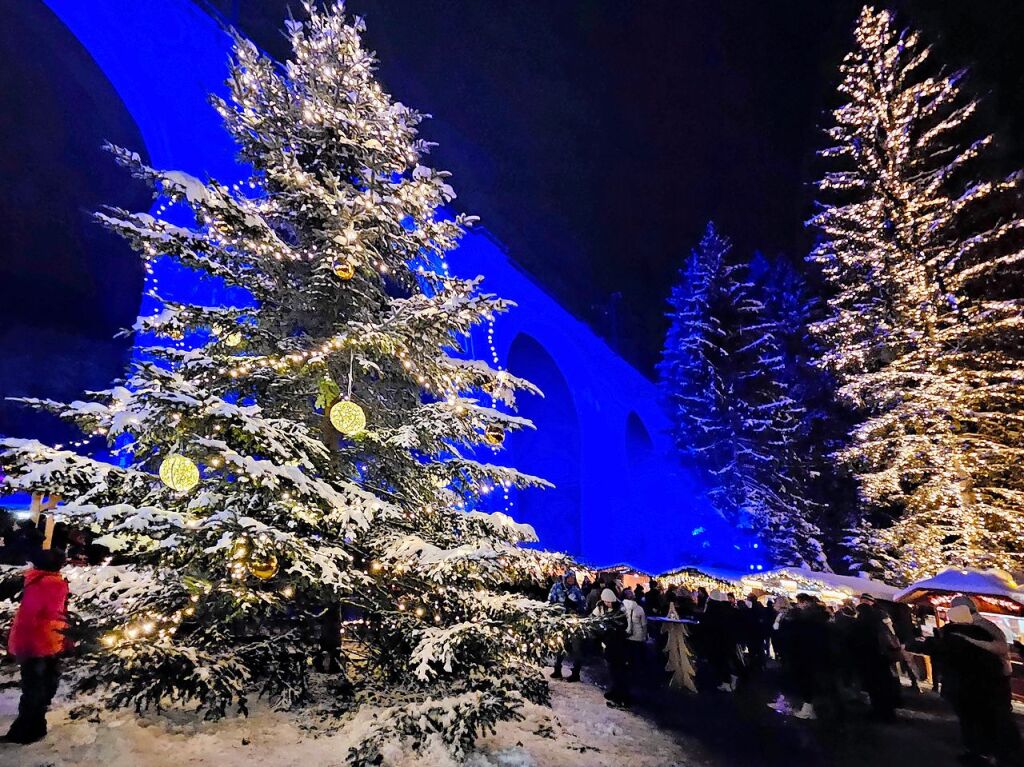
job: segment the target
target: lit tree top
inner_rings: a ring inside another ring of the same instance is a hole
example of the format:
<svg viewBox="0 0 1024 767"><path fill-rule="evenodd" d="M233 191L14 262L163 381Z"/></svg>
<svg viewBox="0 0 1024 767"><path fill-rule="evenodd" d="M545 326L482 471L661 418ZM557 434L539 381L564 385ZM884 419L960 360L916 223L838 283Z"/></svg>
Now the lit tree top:
<svg viewBox="0 0 1024 767"><path fill-rule="evenodd" d="M840 395L861 417L842 456L859 481L861 496L876 528L858 543L867 551L868 566L902 578L912 578L950 564L1012 566L1019 558L1023 540L1013 511L1020 489L1018 421L1020 324L1019 280L1022 220L1019 211L1019 173L999 181L976 181L981 161L993 138L964 139L979 105L963 92L964 71L942 73L929 64L933 54L914 31L900 31L889 12L864 8L856 28L854 49L843 62L840 92L847 101L833 112L829 146L820 153L830 165L818 186L826 203L811 222L823 234L810 259L819 264L832 290L826 318L811 328L826 349L820 363L838 377Z"/></svg>

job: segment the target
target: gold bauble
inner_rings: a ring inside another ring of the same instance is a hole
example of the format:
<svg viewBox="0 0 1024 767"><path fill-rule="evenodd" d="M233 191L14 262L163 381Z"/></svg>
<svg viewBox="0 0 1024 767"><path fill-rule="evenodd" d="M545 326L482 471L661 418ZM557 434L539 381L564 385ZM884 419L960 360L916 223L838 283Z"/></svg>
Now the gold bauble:
<svg viewBox="0 0 1024 767"><path fill-rule="evenodd" d="M333 262L333 271L338 278L344 281L350 280L355 276L356 268L354 264L347 260L338 258Z"/></svg>
<svg viewBox="0 0 1024 767"><path fill-rule="evenodd" d="M244 538L237 539L232 543L229 556L233 560L244 560L248 558L250 551L250 544L248 540Z"/></svg>
<svg viewBox="0 0 1024 767"><path fill-rule="evenodd" d="M268 580L274 577L277 573L279 568L277 558L273 553L266 555L256 555L249 559L247 566L249 573L261 580Z"/></svg>
<svg viewBox="0 0 1024 767"><path fill-rule="evenodd" d="M330 411L329 417L331 425L340 433L347 436L354 436L362 432L366 426L366 417L362 408L350 400L343 400L334 404Z"/></svg>
<svg viewBox="0 0 1024 767"><path fill-rule="evenodd" d="M224 343L229 347L237 347L242 343L243 337L240 331L234 331L226 336L224 339Z"/></svg>
<svg viewBox="0 0 1024 767"><path fill-rule="evenodd" d="M187 492L196 486L200 479L199 469L193 461L185 456L178 454L172 454L165 458L160 465L159 472L160 479L170 488L179 492Z"/></svg>
<svg viewBox="0 0 1024 767"><path fill-rule="evenodd" d="M488 424L484 431L484 438L487 444L496 447L502 445L505 439L505 428L499 424Z"/></svg>

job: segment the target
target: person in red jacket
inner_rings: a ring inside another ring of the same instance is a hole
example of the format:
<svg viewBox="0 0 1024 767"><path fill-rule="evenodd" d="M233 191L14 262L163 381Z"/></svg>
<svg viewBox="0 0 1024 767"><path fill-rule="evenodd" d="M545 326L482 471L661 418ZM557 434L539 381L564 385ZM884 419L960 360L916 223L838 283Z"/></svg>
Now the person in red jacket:
<svg viewBox="0 0 1024 767"><path fill-rule="evenodd" d="M8 644L9 653L19 662L21 675L21 695L18 715L3 740L9 742L25 744L41 740L46 734L46 712L58 686L60 675L59 657L71 646L63 633L67 626L66 608L69 591L68 584L60 572L65 556L58 550L47 550L33 556L33 567L26 572L24 589L21 603L12 623Z"/></svg>

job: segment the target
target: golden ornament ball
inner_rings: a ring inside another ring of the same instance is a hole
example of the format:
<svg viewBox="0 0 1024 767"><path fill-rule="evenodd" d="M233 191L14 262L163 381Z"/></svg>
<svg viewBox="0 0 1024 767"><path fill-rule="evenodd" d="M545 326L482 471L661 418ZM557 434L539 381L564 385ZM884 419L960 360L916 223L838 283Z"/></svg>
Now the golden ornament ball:
<svg viewBox="0 0 1024 767"><path fill-rule="evenodd" d="M242 343L243 337L240 331L234 331L226 336L224 339L224 343L229 347L237 347Z"/></svg>
<svg viewBox="0 0 1024 767"><path fill-rule="evenodd" d="M277 574L279 567L277 558L273 553L266 555L259 555L251 557L247 564L248 572L260 580L268 580L272 578Z"/></svg>
<svg viewBox="0 0 1024 767"><path fill-rule="evenodd" d="M159 475L164 484L177 492L186 492L192 489L199 483L200 477L199 469L193 461L187 457L179 454L173 454L166 457L162 462L159 469Z"/></svg>
<svg viewBox="0 0 1024 767"><path fill-rule="evenodd" d="M249 556L250 550L250 544L248 540L244 538L237 539L232 543L229 556L233 560L244 560Z"/></svg>
<svg viewBox="0 0 1024 767"><path fill-rule="evenodd" d="M356 268L354 264L347 260L341 259L334 260L333 269L336 276L343 281L351 280L355 276Z"/></svg>
<svg viewBox="0 0 1024 767"><path fill-rule="evenodd" d="M484 431L484 438L487 444L497 447L503 444L506 435L504 427L498 424L489 424Z"/></svg>
<svg viewBox="0 0 1024 767"><path fill-rule="evenodd" d="M364 431L366 424L366 417L362 408L350 400L343 400L338 402L331 408L329 416L331 425L340 433L347 436L354 436Z"/></svg>

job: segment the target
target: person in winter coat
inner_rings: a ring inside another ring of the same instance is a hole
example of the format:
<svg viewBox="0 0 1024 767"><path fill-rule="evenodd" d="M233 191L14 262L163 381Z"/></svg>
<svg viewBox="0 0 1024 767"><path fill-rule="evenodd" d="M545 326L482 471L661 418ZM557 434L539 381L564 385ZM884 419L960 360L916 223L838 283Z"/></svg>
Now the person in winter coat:
<svg viewBox="0 0 1024 767"><path fill-rule="evenodd" d="M564 576L553 584L548 596L549 603L562 606L568 614L579 615L584 615L586 602L583 594L576 581L575 572L567 571ZM582 659L582 638L575 635L569 642L568 650L569 658L573 665L572 671L565 681L574 682L579 681ZM562 666L566 656L565 651L555 654L554 667L551 677L555 679L563 679Z"/></svg>
<svg viewBox="0 0 1024 767"><path fill-rule="evenodd" d="M969 607L960 603L947 612L948 623L938 631L938 650L942 658L943 679L942 694L951 704L959 720L965 753L958 758L964 764L988 764L985 755L993 755L999 764L1019 764L1020 737L1012 714L1010 688L999 657L971 640L987 641L989 636L983 627L976 625Z"/></svg>
<svg viewBox="0 0 1024 767"><path fill-rule="evenodd" d="M652 616L663 616L668 607L665 604L664 594L658 581L652 580L650 583L645 602L645 612Z"/></svg>
<svg viewBox="0 0 1024 767"><path fill-rule="evenodd" d="M26 572L22 599L13 621L8 642L9 653L15 657L20 666L21 692L18 715L4 738L8 742L26 744L41 740L46 734L47 728L45 715L59 684L60 673L59 658L71 645L63 633L67 627L66 608L69 591L67 582L60 572L63 562L63 554L55 549L36 553L33 557L33 567Z"/></svg>
<svg viewBox="0 0 1024 767"><path fill-rule="evenodd" d="M791 606L788 598L783 594L774 599L769 610L769 628L771 649L780 668L780 690L775 701L768 704L770 708L784 715L792 715L794 711L788 700L797 697L798 689L792 646L793 625L796 615L796 608Z"/></svg>
<svg viewBox="0 0 1024 767"><path fill-rule="evenodd" d="M716 589L710 593L698 627L699 645L703 657L707 662L713 684L721 691L734 692L739 676L738 661L739 628L737 621L736 610L728 601L727 595Z"/></svg>
<svg viewBox="0 0 1024 767"><path fill-rule="evenodd" d="M599 638L604 648L604 653L608 666L611 684L604 696L611 705L628 705L630 698L628 683L628 642L627 615L614 591L606 587L602 592L594 614L603 620Z"/></svg>
<svg viewBox="0 0 1024 767"><path fill-rule="evenodd" d="M898 660L900 653L899 642L885 624L880 610L875 606L873 597L865 594L861 598L856 610L857 614L849 638L850 648L862 687L869 695L873 716L880 721L892 722L896 720L895 709L898 702L898 681L895 676L894 665Z"/></svg>
<svg viewBox="0 0 1024 767"><path fill-rule="evenodd" d="M627 620L627 654L629 666L633 668L634 672L639 669L643 661L645 644L648 638L648 627L645 609L635 600L633 591L627 588L622 593L622 604Z"/></svg>
<svg viewBox="0 0 1024 767"><path fill-rule="evenodd" d="M749 610L744 616L746 622L745 637L750 663L751 671L759 671L764 669L767 657L767 647L770 628L769 609L760 602L756 594L749 593L746 600Z"/></svg>
<svg viewBox="0 0 1024 767"><path fill-rule="evenodd" d="M793 713L795 717L807 719L817 718L814 706L815 700L832 690L830 682L832 670L829 616L825 608L810 595L801 593L796 596L796 607L792 614L789 639L790 660L795 690L803 705Z"/></svg>
<svg viewBox="0 0 1024 767"><path fill-rule="evenodd" d="M992 634L977 623L977 615L964 601L949 608L946 614L948 623L939 630L937 647L941 658L942 678L942 696L948 700L960 723L965 752L958 761L968 764L987 764L985 755L995 756L996 764L1020 764L1021 741L1011 704L1010 678L1005 674L1001 656L988 649Z"/></svg>

